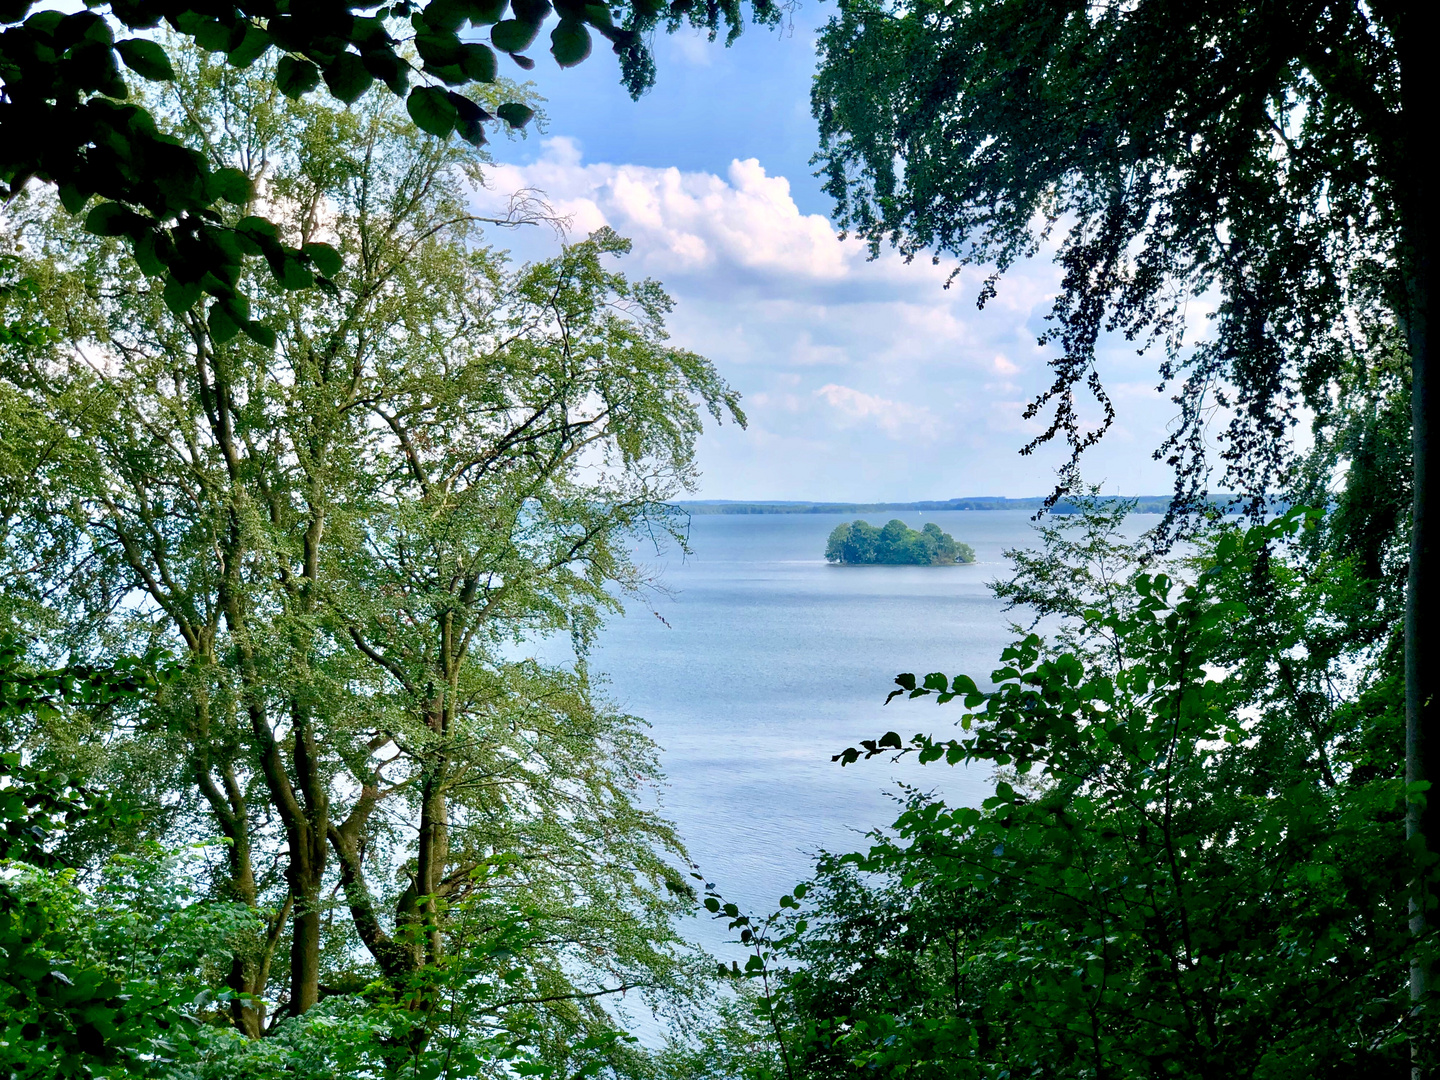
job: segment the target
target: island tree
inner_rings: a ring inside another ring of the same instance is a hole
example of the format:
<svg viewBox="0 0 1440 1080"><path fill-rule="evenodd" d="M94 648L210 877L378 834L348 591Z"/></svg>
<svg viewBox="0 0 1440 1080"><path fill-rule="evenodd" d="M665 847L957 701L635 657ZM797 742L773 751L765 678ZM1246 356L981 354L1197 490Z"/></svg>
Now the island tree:
<svg viewBox="0 0 1440 1080"><path fill-rule="evenodd" d="M941 530L938 524L930 521L919 531L911 529L898 519L893 519L880 530L861 520L838 525L829 536L825 556L828 561L856 565L875 564L948 565L973 562L975 557L972 549Z"/></svg>
<svg viewBox="0 0 1440 1080"><path fill-rule="evenodd" d="M7 470L9 617L46 648L100 657L135 644L164 644L187 661L188 674L120 727L52 726L36 739L73 768L125 786L150 807L142 835L177 838L213 831L226 839L215 895L252 909L263 928L228 974L234 1024L250 1036L267 1030L271 979L285 980L284 1015L380 980L426 1032L444 982L498 1024L517 1009L551 1015L556 1055L610 1024L601 997L660 986L681 969L668 920L677 897L674 834L637 800L654 771L652 749L633 721L605 706L585 672L516 659L514 643L538 632L569 634L582 655L601 614L639 581L624 538L670 528L662 500L691 480L700 406L740 419L735 397L704 359L667 344L662 323L670 302L655 282L631 282L607 265L628 246L606 230L542 263L516 268L483 244L466 197L479 165L453 144L418 132L384 97L350 109L286 99L262 60L248 73L187 56L177 96L151 105L174 133L217 165L244 170L253 198L233 218L264 210L286 244L325 240L344 256L330 292L296 292L261 274L248 280L259 316L278 330L275 350L216 330L214 315L177 311L119 241L90 239L39 193L11 209L35 287L6 294L7 314L37 331L4 343L5 444L29 455Z"/></svg>

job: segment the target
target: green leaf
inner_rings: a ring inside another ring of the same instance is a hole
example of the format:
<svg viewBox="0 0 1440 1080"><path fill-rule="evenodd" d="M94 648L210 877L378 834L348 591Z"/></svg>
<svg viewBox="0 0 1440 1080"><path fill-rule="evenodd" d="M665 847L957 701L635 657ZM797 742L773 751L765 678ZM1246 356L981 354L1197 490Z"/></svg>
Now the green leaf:
<svg viewBox="0 0 1440 1080"><path fill-rule="evenodd" d="M228 64L238 68L247 68L269 49L272 43L272 39L266 30L252 23L247 23L241 42L228 50L227 57Z"/></svg>
<svg viewBox="0 0 1440 1080"><path fill-rule="evenodd" d="M501 105L497 110L497 115L514 128L522 128L535 116L535 110L522 104L513 102Z"/></svg>
<svg viewBox="0 0 1440 1080"><path fill-rule="evenodd" d="M85 230L95 235L111 237L125 235L132 227L138 216L120 204L112 202L105 202L96 206L87 214L84 224Z"/></svg>
<svg viewBox="0 0 1440 1080"><path fill-rule="evenodd" d="M550 0L512 0L511 6L516 18L521 21L532 24L538 29L552 11Z"/></svg>
<svg viewBox="0 0 1440 1080"><path fill-rule="evenodd" d="M395 95L404 95L408 88L408 68L394 53L387 50L372 50L364 53L360 59L370 73L385 84Z"/></svg>
<svg viewBox="0 0 1440 1080"><path fill-rule="evenodd" d="M89 195L73 184L61 184L58 189L59 198L66 211L72 214L78 214L84 207L89 200Z"/></svg>
<svg viewBox="0 0 1440 1080"><path fill-rule="evenodd" d="M215 19L211 18L199 21L190 32L200 47L210 52L227 52L232 48L231 30Z"/></svg>
<svg viewBox="0 0 1440 1080"><path fill-rule="evenodd" d="M251 237L258 243L263 243L268 240L273 241L278 239L278 228L274 223L265 218L251 215L241 219L236 225L236 231Z"/></svg>
<svg viewBox="0 0 1440 1080"><path fill-rule="evenodd" d="M431 0L425 6L421 16L425 24L438 31L449 33L456 32L468 16L467 5L461 0Z"/></svg>
<svg viewBox="0 0 1440 1080"><path fill-rule="evenodd" d="M201 289L198 283L191 282L183 283L172 276L166 281L162 293L163 300L173 314L180 317L195 306L201 295Z"/></svg>
<svg viewBox="0 0 1440 1080"><path fill-rule="evenodd" d="M349 104L359 99L369 88L375 79L358 55L348 52L341 52L335 61L327 65L324 71L325 82L333 95L344 103Z"/></svg>
<svg viewBox="0 0 1440 1080"><path fill-rule="evenodd" d="M498 22L503 18L507 8L508 0L468 0L464 5L468 18L472 25L477 26L493 24Z"/></svg>
<svg viewBox="0 0 1440 1080"><path fill-rule="evenodd" d="M310 243L303 246L302 251L308 257L321 274L327 277L333 277L340 272L343 267L343 261L340 255L331 245L323 243Z"/></svg>
<svg viewBox="0 0 1440 1080"><path fill-rule="evenodd" d="M146 231L135 238L132 250L137 264L146 275L154 277L161 277L165 272L166 268L164 263L158 254L155 234L151 231Z"/></svg>
<svg viewBox="0 0 1440 1080"><path fill-rule="evenodd" d="M532 44L538 34L539 24L528 23L515 19L509 19L498 23L492 28L491 39L496 48L502 51L512 53L521 52Z"/></svg>
<svg viewBox="0 0 1440 1080"><path fill-rule="evenodd" d="M118 41L114 47L125 66L147 80L156 81L172 81L176 75L166 52L158 43L146 39L132 38Z"/></svg>
<svg viewBox="0 0 1440 1080"><path fill-rule="evenodd" d="M218 343L223 343L235 337L240 332L240 325L232 316L222 302L217 301L210 306L207 320L211 338Z"/></svg>
<svg viewBox="0 0 1440 1080"><path fill-rule="evenodd" d="M430 87L416 87L407 98L407 110L412 119L421 130L440 138L447 137L454 128L458 117L455 105L451 102L446 91Z"/></svg>
<svg viewBox="0 0 1440 1080"><path fill-rule="evenodd" d="M241 325L240 329L253 341L264 348L274 350L277 339L274 330L262 323L252 320L248 320Z"/></svg>
<svg viewBox="0 0 1440 1080"><path fill-rule="evenodd" d="M313 272L292 252L287 250L275 275L282 288L293 291L312 287L315 281ZM272 270L276 269L272 263Z"/></svg>
<svg viewBox="0 0 1440 1080"><path fill-rule="evenodd" d="M485 83L494 82L497 75L497 61L494 51L488 46L481 43L467 43L462 50L460 63L464 73L471 81Z"/></svg>
<svg viewBox="0 0 1440 1080"><path fill-rule="evenodd" d="M483 123L493 118L479 106L479 105L458 93L450 92L449 97L457 112L456 130L464 140L476 146L483 145L486 141Z"/></svg>
<svg viewBox="0 0 1440 1080"><path fill-rule="evenodd" d="M286 55L280 59L276 72L276 85L281 92L291 99L298 99L304 94L316 88L320 80L320 72L318 67L310 61Z"/></svg>
<svg viewBox="0 0 1440 1080"><path fill-rule="evenodd" d="M214 196L241 207L250 201L252 192L250 180L244 172L235 168L220 168L211 174L208 186L209 190Z"/></svg>
<svg viewBox="0 0 1440 1080"><path fill-rule="evenodd" d="M562 68L575 66L587 58L591 53L592 43L591 34L582 22L562 19L551 33L551 51L557 62Z"/></svg>

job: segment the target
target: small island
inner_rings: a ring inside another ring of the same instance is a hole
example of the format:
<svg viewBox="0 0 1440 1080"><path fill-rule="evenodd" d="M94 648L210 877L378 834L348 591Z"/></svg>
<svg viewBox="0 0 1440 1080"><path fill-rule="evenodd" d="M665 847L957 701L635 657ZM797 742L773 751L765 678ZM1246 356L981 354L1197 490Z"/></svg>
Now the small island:
<svg viewBox="0 0 1440 1080"><path fill-rule="evenodd" d="M922 531L913 530L898 519L892 519L881 530L862 520L840 524L830 534L825 554L827 561L847 565L951 565L974 563L976 554L969 545L956 541L932 522L925 525Z"/></svg>

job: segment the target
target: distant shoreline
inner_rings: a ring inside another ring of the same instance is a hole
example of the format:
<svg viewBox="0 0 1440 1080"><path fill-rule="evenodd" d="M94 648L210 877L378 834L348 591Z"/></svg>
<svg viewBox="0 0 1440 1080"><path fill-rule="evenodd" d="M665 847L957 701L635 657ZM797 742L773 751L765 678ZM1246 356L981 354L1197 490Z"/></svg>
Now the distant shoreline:
<svg viewBox="0 0 1440 1080"><path fill-rule="evenodd" d="M1038 511L1044 506L1045 498L972 497L945 500L881 503L851 503L829 502L711 500L678 501L672 504L694 515L825 514L877 513L895 511L978 511L1013 510ZM1170 495L1134 496L1136 504L1133 512L1143 514L1164 514L1172 502ZM1075 513L1077 508L1067 500L1060 500L1050 512L1060 514ZM1128 501L1127 497L1108 496L1101 498L1103 502ZM1226 501L1228 496L1214 496L1214 501Z"/></svg>

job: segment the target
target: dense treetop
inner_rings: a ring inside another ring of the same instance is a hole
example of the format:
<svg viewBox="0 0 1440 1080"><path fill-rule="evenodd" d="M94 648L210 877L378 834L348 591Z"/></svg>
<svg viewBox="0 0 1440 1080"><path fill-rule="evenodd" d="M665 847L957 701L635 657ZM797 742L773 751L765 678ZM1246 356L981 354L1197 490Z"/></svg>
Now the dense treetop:
<svg viewBox="0 0 1440 1080"><path fill-rule="evenodd" d="M973 549L944 532L933 522L927 523L921 531L911 529L898 519L893 519L880 530L862 520L838 525L829 536L826 553L827 561L850 565L953 565L973 562L975 558Z"/></svg>

